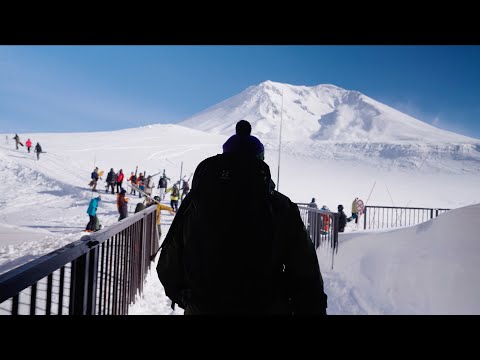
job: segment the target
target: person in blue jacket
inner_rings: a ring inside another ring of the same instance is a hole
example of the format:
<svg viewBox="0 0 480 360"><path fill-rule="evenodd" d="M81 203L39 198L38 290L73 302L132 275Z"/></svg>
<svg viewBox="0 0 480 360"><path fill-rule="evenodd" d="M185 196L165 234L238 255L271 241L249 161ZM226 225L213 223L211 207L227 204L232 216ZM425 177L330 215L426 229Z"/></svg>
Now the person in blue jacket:
<svg viewBox="0 0 480 360"><path fill-rule="evenodd" d="M90 219L89 223L87 224L86 231L90 231L92 232L96 230L96 225L98 221L97 215L96 215L99 202L101 201L101 195L97 195L99 196L95 198L92 198L89 204L87 211L88 214Z"/></svg>

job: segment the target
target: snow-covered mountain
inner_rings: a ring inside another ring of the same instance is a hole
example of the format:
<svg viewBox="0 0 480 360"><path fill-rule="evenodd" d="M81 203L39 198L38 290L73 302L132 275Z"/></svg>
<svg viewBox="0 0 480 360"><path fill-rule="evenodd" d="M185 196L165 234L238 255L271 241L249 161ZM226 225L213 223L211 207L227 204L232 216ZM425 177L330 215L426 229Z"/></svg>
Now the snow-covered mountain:
<svg viewBox="0 0 480 360"><path fill-rule="evenodd" d="M466 167L480 172L480 140L440 129L405 114L356 91L346 90L333 85L297 86L267 81L250 88L179 123L181 125L216 134L230 135L235 132L235 125L239 119L247 119L252 125L252 134L257 136L272 150L278 148L281 121L283 117L282 134L282 148L288 153L326 159L354 159L380 161L388 165L393 161L400 167L440 167L442 161L462 160L462 169L467 161L471 163Z"/></svg>

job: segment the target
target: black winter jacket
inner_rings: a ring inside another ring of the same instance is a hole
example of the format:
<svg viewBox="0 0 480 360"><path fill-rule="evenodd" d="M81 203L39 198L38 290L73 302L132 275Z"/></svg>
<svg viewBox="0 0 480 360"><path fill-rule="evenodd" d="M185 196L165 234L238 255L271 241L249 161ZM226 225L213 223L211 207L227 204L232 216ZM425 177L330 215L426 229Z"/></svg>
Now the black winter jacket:
<svg viewBox="0 0 480 360"><path fill-rule="evenodd" d="M192 189L183 202L162 245L162 251L156 270L168 297L192 314L326 314L327 298L314 246L306 231L297 206L289 198L274 190L268 165L260 160L254 159L255 163L245 164L246 168L257 167L262 172L268 192L263 199L257 190L257 197L245 198L242 191L251 192L241 185L229 198L245 200L244 206L240 203L235 207L218 208L217 204L229 203L220 198L212 204L210 196L204 194L209 177L216 173L222 182L238 169L233 165L232 170L222 168L223 164L234 164L237 159L222 155L218 155L201 162L195 172L192 184ZM254 207L248 203L259 199ZM242 170L241 180L246 174Z"/></svg>

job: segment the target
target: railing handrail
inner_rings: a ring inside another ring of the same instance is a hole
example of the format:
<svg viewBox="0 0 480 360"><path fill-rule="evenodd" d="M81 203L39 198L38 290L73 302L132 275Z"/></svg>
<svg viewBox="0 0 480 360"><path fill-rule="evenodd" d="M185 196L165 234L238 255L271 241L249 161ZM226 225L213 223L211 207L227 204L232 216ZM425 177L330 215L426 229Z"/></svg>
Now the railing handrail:
<svg viewBox="0 0 480 360"><path fill-rule="evenodd" d="M447 211L452 209L440 208L435 207L431 208L415 207L405 207L387 206L368 205L366 205L365 208L380 208L399 209L406 209L425 210L443 210Z"/></svg>
<svg viewBox="0 0 480 360"><path fill-rule="evenodd" d="M0 303L10 298L26 288L36 283L54 271L69 263L90 251L94 247L103 243L113 235L125 229L140 219L145 217L156 210L156 206L151 206L117 223L111 225L104 229L97 232L82 236L82 238L71 243L61 248L49 253L0 275Z"/></svg>
<svg viewBox="0 0 480 360"><path fill-rule="evenodd" d="M306 206L298 206L299 209L302 209L307 210L313 212L327 214L331 214L332 216L336 213L335 212L328 210L324 210L316 208L314 208ZM300 203L297 203L297 205L300 205Z"/></svg>

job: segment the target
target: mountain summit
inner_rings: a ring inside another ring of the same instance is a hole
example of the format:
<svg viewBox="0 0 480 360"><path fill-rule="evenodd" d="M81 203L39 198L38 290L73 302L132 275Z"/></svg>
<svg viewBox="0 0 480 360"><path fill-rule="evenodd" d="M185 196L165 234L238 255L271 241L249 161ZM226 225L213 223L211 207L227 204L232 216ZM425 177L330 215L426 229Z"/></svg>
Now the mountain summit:
<svg viewBox="0 0 480 360"><path fill-rule="evenodd" d="M181 125L216 134L230 135L235 132L235 123L241 119L248 120L252 125L252 134L268 141L278 141L281 116L283 119L282 140L296 142L326 140L342 143L373 142L390 143L406 142L471 144L480 142L475 139L440 129L412 117L381 103L357 91L348 90L329 84L324 84L310 87L306 86L297 86L270 81L266 81L246 89L246 90L179 123Z"/></svg>

